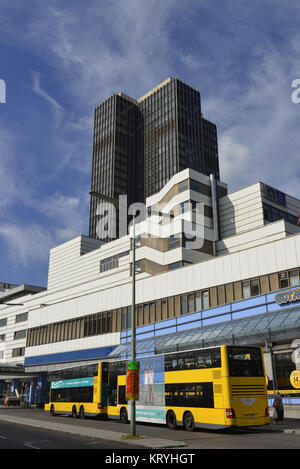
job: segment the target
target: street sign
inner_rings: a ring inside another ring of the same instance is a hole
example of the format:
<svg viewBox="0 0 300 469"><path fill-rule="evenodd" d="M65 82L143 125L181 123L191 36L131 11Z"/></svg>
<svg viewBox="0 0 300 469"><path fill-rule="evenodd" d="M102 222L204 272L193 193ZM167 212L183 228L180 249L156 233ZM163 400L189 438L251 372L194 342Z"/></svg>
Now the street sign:
<svg viewBox="0 0 300 469"><path fill-rule="evenodd" d="M127 362L126 384L126 400L135 401L139 400L139 362L135 361L131 361Z"/></svg>
<svg viewBox="0 0 300 469"><path fill-rule="evenodd" d="M291 373L290 377L290 381L293 387L297 389L300 389L300 372L299 370L295 370Z"/></svg>

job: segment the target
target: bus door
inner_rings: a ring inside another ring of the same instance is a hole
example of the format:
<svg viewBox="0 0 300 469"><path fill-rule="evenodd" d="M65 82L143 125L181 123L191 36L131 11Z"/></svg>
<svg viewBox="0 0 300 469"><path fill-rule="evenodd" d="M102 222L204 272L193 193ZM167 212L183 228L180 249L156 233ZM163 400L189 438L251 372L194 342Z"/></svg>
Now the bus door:
<svg viewBox="0 0 300 469"><path fill-rule="evenodd" d="M101 402L104 408L107 408L108 404L108 363L102 362L101 365L101 394L100 399L101 397Z"/></svg>

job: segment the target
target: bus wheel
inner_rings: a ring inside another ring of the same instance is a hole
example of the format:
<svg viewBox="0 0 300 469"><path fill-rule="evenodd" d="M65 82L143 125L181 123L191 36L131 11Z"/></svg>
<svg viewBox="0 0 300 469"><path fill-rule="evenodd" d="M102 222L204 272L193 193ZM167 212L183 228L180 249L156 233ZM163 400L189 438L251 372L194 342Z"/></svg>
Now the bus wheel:
<svg viewBox="0 0 300 469"><path fill-rule="evenodd" d="M172 411L168 411L166 418L166 420L168 428L172 429L176 429L177 425L176 417L174 412Z"/></svg>
<svg viewBox="0 0 300 469"><path fill-rule="evenodd" d="M79 416L82 420L84 417L84 408L85 407L81 406L79 412Z"/></svg>
<svg viewBox="0 0 300 469"><path fill-rule="evenodd" d="M128 422L128 416L126 408L122 408L120 412L120 419L122 423L127 424Z"/></svg>
<svg viewBox="0 0 300 469"><path fill-rule="evenodd" d="M54 406L52 403L50 410L50 413L53 417L55 415Z"/></svg>
<svg viewBox="0 0 300 469"><path fill-rule="evenodd" d="M73 406L72 411L72 417L75 418L77 417L76 406Z"/></svg>
<svg viewBox="0 0 300 469"><path fill-rule="evenodd" d="M195 427L194 417L193 416L191 412L187 412L184 414L183 421L183 425L185 429L185 430L189 431L193 431Z"/></svg>

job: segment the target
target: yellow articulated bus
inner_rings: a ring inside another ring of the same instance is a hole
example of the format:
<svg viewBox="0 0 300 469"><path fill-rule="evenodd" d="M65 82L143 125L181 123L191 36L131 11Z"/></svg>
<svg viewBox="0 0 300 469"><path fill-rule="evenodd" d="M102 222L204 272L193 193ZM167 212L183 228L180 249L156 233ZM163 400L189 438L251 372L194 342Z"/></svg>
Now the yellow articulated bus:
<svg viewBox="0 0 300 469"><path fill-rule="evenodd" d="M107 393L108 371L108 364L104 362L100 362L95 364L71 368L57 372L55 379L51 380L48 401L45 405L45 410L50 412L53 416L57 414L72 415L74 418L78 416L82 418L89 416L107 415Z"/></svg>
<svg viewBox="0 0 300 469"><path fill-rule="evenodd" d="M268 409L267 386L262 351L261 347L235 346L223 346L150 356L139 359L140 366L139 399L136 403L136 420L141 422L162 423L173 429L182 425L186 430L191 431L196 427L216 429L222 429L234 426L251 426L264 425L270 422ZM130 405L126 400L126 361L109 363L109 388L107 414L109 418L120 419L122 423L127 423L130 417Z"/></svg>

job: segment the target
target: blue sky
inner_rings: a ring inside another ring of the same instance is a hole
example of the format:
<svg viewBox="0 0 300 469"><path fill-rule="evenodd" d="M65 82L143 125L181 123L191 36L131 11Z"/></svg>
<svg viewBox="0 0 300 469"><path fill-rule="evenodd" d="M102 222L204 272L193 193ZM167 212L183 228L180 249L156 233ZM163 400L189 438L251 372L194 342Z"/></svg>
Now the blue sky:
<svg viewBox="0 0 300 469"><path fill-rule="evenodd" d="M79 234L88 234L89 198L92 154L93 111L95 106L115 92L121 91L137 99L169 76L175 76L201 91L203 114L218 125L221 179L229 184L229 192L260 180L299 198L300 105L291 101L291 82L300 77L300 3L290 0L164 0L50 0L43 2L36 0L0 0L0 78L6 82L6 104L0 104L0 281L47 286L48 257L50 248Z"/></svg>

